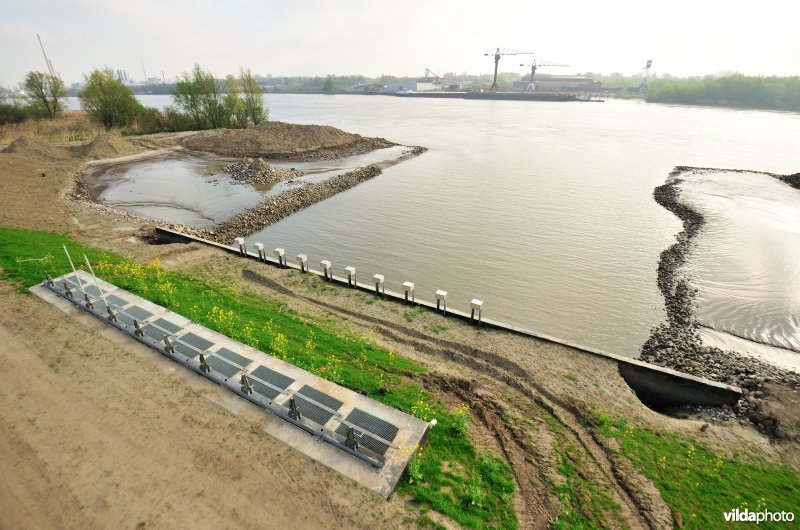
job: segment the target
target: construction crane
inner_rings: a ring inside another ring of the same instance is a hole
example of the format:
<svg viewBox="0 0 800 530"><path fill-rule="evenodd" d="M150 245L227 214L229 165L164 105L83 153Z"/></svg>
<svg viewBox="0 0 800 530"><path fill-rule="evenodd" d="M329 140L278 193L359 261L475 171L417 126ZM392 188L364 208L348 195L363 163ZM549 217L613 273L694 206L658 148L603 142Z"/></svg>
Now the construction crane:
<svg viewBox="0 0 800 530"><path fill-rule="evenodd" d="M646 93L648 89L648 84L651 66L652 66L652 59L648 59L646 65L643 69L644 72L642 81L639 88L639 93Z"/></svg>
<svg viewBox="0 0 800 530"><path fill-rule="evenodd" d="M446 83L446 80L429 68L426 67L425 74L424 78L429 76L429 75L434 78L437 82L444 84Z"/></svg>
<svg viewBox="0 0 800 530"><path fill-rule="evenodd" d="M39 34L36 34L37 38L39 42L49 73L51 77L58 77L60 80L60 75L58 75L53 66L45 51L41 38Z"/></svg>
<svg viewBox="0 0 800 530"><path fill-rule="evenodd" d="M519 64L523 67L530 66L531 68L530 82L526 89L530 91L534 90L534 77L536 72L538 68L543 67L568 67L569 65L565 64L539 60L534 59L530 63L526 64Z"/></svg>
<svg viewBox="0 0 800 530"><path fill-rule="evenodd" d="M493 82L490 88L491 91L497 91L497 81L498 67L501 56L506 55L532 55L534 52L530 52L500 48L496 48L494 51L490 50L483 55L486 56L494 56L494 73Z"/></svg>

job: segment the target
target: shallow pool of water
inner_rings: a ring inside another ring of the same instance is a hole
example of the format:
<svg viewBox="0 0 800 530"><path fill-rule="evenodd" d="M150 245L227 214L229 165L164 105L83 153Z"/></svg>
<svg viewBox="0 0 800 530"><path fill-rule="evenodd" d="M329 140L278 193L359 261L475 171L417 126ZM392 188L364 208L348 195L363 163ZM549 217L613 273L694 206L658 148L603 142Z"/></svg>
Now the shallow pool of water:
<svg viewBox="0 0 800 530"><path fill-rule="evenodd" d="M262 200L263 193L251 186L238 183L222 170L225 161L206 159L190 156L180 158L143 161L115 167L99 175L94 185L103 187L98 197L101 202L134 213L156 219L170 221L196 227L207 227L224 220L241 210L254 206Z"/></svg>
<svg viewBox="0 0 800 530"><path fill-rule="evenodd" d="M94 177L93 187L100 190L98 198L101 202L136 214L195 227L207 227L225 220L239 212L256 205L267 196L279 194L288 189L307 183L319 182L366 165L394 160L408 154L410 148L403 146L395 146L364 154L334 160L314 162L275 162L274 166L298 169L303 174L292 181L255 187L237 182L223 168L235 160L224 158L203 158L195 156L177 156L165 159L146 160L114 166Z"/></svg>

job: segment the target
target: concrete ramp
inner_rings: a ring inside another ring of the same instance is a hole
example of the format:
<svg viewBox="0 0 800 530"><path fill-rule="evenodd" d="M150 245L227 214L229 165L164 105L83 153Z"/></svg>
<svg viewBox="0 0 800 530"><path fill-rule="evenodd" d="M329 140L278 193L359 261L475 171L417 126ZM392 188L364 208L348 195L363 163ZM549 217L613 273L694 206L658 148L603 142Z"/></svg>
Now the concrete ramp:
<svg viewBox="0 0 800 530"><path fill-rule="evenodd" d="M266 431L294 448L385 497L392 492L416 449L427 441L427 423L264 353L191 321L184 317L102 280L95 282L90 274L78 270L78 274L67 274L30 290L37 295L67 312L84 311L259 407L269 414Z"/></svg>

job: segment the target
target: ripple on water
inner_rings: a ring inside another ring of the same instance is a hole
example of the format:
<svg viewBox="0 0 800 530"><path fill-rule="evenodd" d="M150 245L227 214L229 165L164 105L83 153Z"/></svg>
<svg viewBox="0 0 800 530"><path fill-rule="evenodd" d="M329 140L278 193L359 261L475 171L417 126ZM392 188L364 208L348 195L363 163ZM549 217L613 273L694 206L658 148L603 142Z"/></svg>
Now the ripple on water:
<svg viewBox="0 0 800 530"><path fill-rule="evenodd" d="M800 192L768 174L751 172L697 171L680 176L684 180L680 186L682 198L705 217L705 225L697 237L684 270L697 290L697 317L701 324L730 337L707 333L706 342L721 346L728 345L739 350L759 350L760 356L788 366L800 367L800 345L800 271ZM743 347L736 337L786 350L778 354L771 348Z"/></svg>

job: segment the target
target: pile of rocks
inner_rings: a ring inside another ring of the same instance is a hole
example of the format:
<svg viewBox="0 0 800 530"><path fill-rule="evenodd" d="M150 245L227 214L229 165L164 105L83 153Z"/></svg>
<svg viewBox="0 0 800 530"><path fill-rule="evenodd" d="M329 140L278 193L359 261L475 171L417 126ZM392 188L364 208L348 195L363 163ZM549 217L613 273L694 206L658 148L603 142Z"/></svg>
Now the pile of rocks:
<svg viewBox="0 0 800 530"><path fill-rule="evenodd" d="M331 160L364 154L376 150L396 146L397 144L382 138L359 138L358 140L349 144L332 147L325 147L313 150L305 151L298 151L280 156L281 159L305 162L325 160Z"/></svg>
<svg viewBox="0 0 800 530"><path fill-rule="evenodd" d="M256 206L240 213L217 225L212 229L202 229L182 230L186 233L228 245L232 244L235 237L254 233L310 205L323 200L355 186L380 174L381 170L373 164L344 174L332 177L321 182L308 184L298 188L291 189L279 195L270 197Z"/></svg>
<svg viewBox="0 0 800 530"><path fill-rule="evenodd" d="M224 171L232 176L236 180L243 183L253 185L259 185L272 184L293 179L302 174L298 170L274 167L262 158L245 158L240 161L225 167Z"/></svg>

